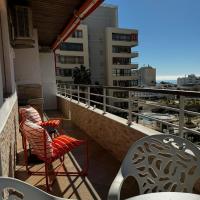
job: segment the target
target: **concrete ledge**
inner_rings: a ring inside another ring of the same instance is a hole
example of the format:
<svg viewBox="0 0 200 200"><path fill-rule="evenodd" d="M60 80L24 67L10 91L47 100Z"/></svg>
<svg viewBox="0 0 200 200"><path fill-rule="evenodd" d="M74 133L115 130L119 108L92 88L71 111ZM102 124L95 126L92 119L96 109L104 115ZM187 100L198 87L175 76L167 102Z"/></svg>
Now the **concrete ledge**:
<svg viewBox="0 0 200 200"><path fill-rule="evenodd" d="M17 101L17 96L16 91L13 95L8 98L5 99L5 101L0 108L0 133L2 132L4 128L11 113L14 106Z"/></svg>
<svg viewBox="0 0 200 200"><path fill-rule="evenodd" d="M10 176L14 177L16 161L15 157L16 155L16 136L19 132L18 121L18 106L16 93L15 92L12 96L7 99L6 100L0 109L0 176Z"/></svg>
<svg viewBox="0 0 200 200"><path fill-rule="evenodd" d="M109 113L103 114L103 111L99 109L91 107L87 108L86 104L80 103L74 100L71 100L60 95L57 95L58 101L58 108L67 118L71 119L74 124L91 137L104 148L111 153L114 157L120 161L122 161L127 152L130 147L134 142L142 137L149 135L159 134L161 133L138 124L134 123L130 126L127 125L127 120L117 116Z"/></svg>

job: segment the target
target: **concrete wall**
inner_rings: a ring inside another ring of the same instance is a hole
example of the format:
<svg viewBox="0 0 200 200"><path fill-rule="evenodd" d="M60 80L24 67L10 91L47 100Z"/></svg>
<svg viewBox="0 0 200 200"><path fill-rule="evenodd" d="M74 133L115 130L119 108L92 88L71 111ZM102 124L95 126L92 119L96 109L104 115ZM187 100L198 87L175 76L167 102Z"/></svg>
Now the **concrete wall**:
<svg viewBox="0 0 200 200"><path fill-rule="evenodd" d="M117 116L107 113L104 116L102 110L90 108L90 109L86 108L85 105L81 103L77 104L77 102L72 99L71 103L69 99L58 96L58 107L63 113L67 118L71 118L72 122L77 126L83 131L94 139L98 143L104 148L111 153L114 157L120 161L123 159L131 145L137 140L145 135L160 134L159 132L150 129L141 125L133 123L133 125L129 127L126 120Z"/></svg>
<svg viewBox="0 0 200 200"><path fill-rule="evenodd" d="M19 134L18 121L18 112L17 97L15 92L11 97L7 98L3 105L0 109L0 176L10 176L14 177L15 165L16 145L16 135Z"/></svg>
<svg viewBox="0 0 200 200"><path fill-rule="evenodd" d="M41 77L40 62L39 58L38 39L37 31L35 28L33 31L33 36L35 43L33 48L15 49L15 61L14 59L15 65L15 76L16 84L41 84L42 82Z"/></svg>
<svg viewBox="0 0 200 200"><path fill-rule="evenodd" d="M43 89L44 105L44 109L55 109L57 108L56 97L56 83L55 68L54 57L53 53L41 53L39 54L40 58L40 63L42 75L42 85Z"/></svg>
<svg viewBox="0 0 200 200"><path fill-rule="evenodd" d="M110 7L100 6L90 15L83 21L83 24L86 24L88 27L88 31L89 53L91 76L91 77L93 85L96 81L103 85L106 84L105 79L106 54L106 50L105 31L106 27L117 27L118 25L117 14L118 16L118 8L114 6Z"/></svg>

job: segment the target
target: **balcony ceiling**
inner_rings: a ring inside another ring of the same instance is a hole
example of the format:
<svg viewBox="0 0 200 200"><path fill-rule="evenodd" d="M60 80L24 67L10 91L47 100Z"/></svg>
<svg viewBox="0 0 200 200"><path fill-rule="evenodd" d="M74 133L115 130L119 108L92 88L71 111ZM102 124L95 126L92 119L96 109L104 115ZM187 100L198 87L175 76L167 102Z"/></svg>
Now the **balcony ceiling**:
<svg viewBox="0 0 200 200"><path fill-rule="evenodd" d="M67 23L73 16L74 11L79 9L85 1L86 0L32 0L31 3L33 19L33 26L38 29L39 44L42 46L50 46L55 41L57 37L62 31L65 27Z"/></svg>
<svg viewBox="0 0 200 200"><path fill-rule="evenodd" d="M104 1L102 0L8 0L9 6L12 11L14 6L17 5L27 6L31 8L32 12L33 27L37 29L38 33L39 45L45 47L51 47L52 49L56 49L62 41L68 38L70 34L71 34L84 18L88 16L92 12ZM15 12L10 12L13 13Z"/></svg>

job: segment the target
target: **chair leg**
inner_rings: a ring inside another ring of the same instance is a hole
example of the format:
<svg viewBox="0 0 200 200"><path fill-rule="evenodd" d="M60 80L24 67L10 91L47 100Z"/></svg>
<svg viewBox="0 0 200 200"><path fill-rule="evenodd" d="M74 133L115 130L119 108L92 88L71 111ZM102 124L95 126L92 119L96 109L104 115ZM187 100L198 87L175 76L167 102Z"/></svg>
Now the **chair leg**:
<svg viewBox="0 0 200 200"><path fill-rule="evenodd" d="M48 174L49 176L48 169L49 171L48 167L49 167L48 163L45 162L45 175L46 183L47 191L50 191L49 183L49 179Z"/></svg>
<svg viewBox="0 0 200 200"><path fill-rule="evenodd" d="M88 148L88 143L86 140L85 147L85 159L84 168L82 172L83 175L87 175L88 173L89 161Z"/></svg>
<svg viewBox="0 0 200 200"><path fill-rule="evenodd" d="M31 173L28 166L28 153L26 139L25 137L21 138L23 139L23 143L24 153L24 159L27 173L30 175Z"/></svg>

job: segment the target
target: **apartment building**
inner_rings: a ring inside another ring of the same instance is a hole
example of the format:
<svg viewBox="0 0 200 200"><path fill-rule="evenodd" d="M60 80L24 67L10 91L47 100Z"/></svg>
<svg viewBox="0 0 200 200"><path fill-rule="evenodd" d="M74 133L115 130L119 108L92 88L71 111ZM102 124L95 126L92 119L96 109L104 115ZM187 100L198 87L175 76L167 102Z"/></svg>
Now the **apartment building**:
<svg viewBox="0 0 200 200"><path fill-rule="evenodd" d="M92 84L96 84L114 86L133 86L137 85L137 77L132 76L131 70L137 69L138 65L132 63L132 58L138 57L138 53L132 51L132 47L137 46L138 42L137 36L138 34L137 30L131 29L126 29L118 28L118 7L116 6L104 4L98 8L79 25L75 33L78 31L77 35L82 37L70 37L64 42L65 48L60 48L64 45L61 45L59 50L56 51L57 56L56 71L56 76L57 82L73 82L72 75L73 68L81 65L82 64L90 68L91 74L91 78ZM76 51L70 47L65 47L71 45L71 43L76 43L76 45L79 45L78 50ZM76 63L68 63L73 59ZM114 93L120 96L123 96L123 94ZM81 35L81 29L84 32ZM63 63L62 59L67 62Z"/></svg>
<svg viewBox="0 0 200 200"><path fill-rule="evenodd" d="M89 63L88 42L88 30L86 25L81 24L69 38L62 43L61 42L60 48L56 50L56 80L57 82L68 83L68 84L73 83L73 77L72 79L73 74L73 70L75 67L79 67L82 65L86 67L87 68L89 68Z"/></svg>
<svg viewBox="0 0 200 200"><path fill-rule="evenodd" d="M131 29L125 29L112 27L108 27L106 30L106 46L107 60L106 77L107 81L107 85L112 86L126 87L137 86L137 77L132 76L132 70L133 70L137 69L138 65L132 63L132 59L136 57L138 57L138 52L133 52L131 48L137 46L138 42L138 34L137 30ZM113 91L110 95L120 98L124 98L128 97L128 93L123 91L123 92L119 90L120 91ZM123 102L115 100L113 101L114 105L119 107L122 108L127 108L128 106L128 102Z"/></svg>
<svg viewBox="0 0 200 200"><path fill-rule="evenodd" d="M183 77L179 77L177 80L177 85L180 86L185 86L189 85L187 86L192 85L190 86L195 85L200 85L200 75L199 77L193 74L192 74L190 75L189 75L186 77L187 76Z"/></svg>
<svg viewBox="0 0 200 200"><path fill-rule="evenodd" d="M180 89L185 90L189 90L200 91L200 76L197 76L193 74L190 74L190 75L183 77L179 77L177 80L177 87Z"/></svg>
<svg viewBox="0 0 200 200"><path fill-rule="evenodd" d="M154 68L149 65L147 66L141 67L140 70L139 68L137 73L138 79L138 86L144 87L155 86L156 84L156 68Z"/></svg>

